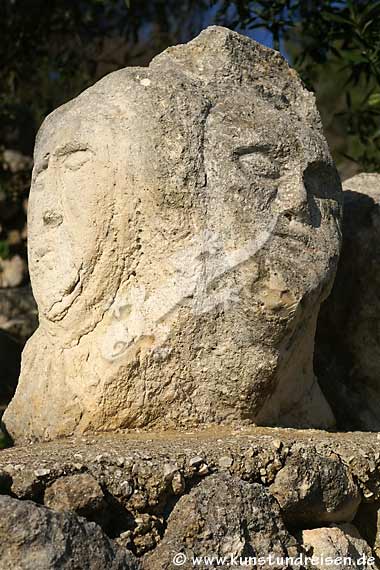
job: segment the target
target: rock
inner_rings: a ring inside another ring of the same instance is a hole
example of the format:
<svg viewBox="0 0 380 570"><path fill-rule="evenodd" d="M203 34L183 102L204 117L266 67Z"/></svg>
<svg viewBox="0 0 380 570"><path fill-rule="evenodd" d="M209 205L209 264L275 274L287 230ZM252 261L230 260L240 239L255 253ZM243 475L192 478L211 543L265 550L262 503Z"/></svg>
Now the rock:
<svg viewBox="0 0 380 570"><path fill-rule="evenodd" d="M0 259L0 288L17 287L22 283L25 277L27 272L27 268L26 263L19 255L15 255L9 259Z"/></svg>
<svg viewBox="0 0 380 570"><path fill-rule="evenodd" d="M312 548L312 556L316 558L319 562L311 567L320 570L329 570L332 568L339 570L344 570L347 568L358 568L372 570L378 570L380 566L376 565L374 555L367 543L363 540L355 527L349 524L342 525L331 525L326 528L320 528L309 530L304 530L302 534L304 545Z"/></svg>
<svg viewBox="0 0 380 570"><path fill-rule="evenodd" d="M37 327L38 322L36 306L29 286L20 288L12 288L0 290L0 406L4 406L8 404L15 392L20 372L21 353L24 344Z"/></svg>
<svg viewBox="0 0 380 570"><path fill-rule="evenodd" d="M78 432L127 428L173 428L220 423L249 423L331 427L335 420L315 378L312 361L315 327L320 303L330 291L340 248L340 182L326 143L314 99L280 55L246 37L220 27L210 27L188 44L170 48L153 60L149 68L128 68L112 73L46 118L38 136L30 201L28 234L31 280L39 309L40 327L25 348L19 388L3 419L15 442L26 438L49 439Z"/></svg>
<svg viewBox="0 0 380 570"><path fill-rule="evenodd" d="M168 518L165 535L152 554L145 556L142 567L150 570L173 569L173 561L187 561L183 567L188 568L193 567L191 560L195 557L211 556L226 557L226 562L217 566L223 568L244 563L251 556L284 557L288 556L288 549L296 547L296 540L287 531L282 521L277 503L261 485L248 483L223 473L223 475L211 475L179 500ZM282 567L268 563L260 566L265 569Z"/></svg>
<svg viewBox="0 0 380 570"><path fill-rule="evenodd" d="M24 344L37 328L38 322L37 308L30 286L11 288L0 290L0 328L10 334L21 343Z"/></svg>
<svg viewBox="0 0 380 570"><path fill-rule="evenodd" d="M377 561L380 561L380 500L372 503L362 503L356 516L354 522L355 526L359 529L362 536L370 546L377 558Z"/></svg>
<svg viewBox="0 0 380 570"><path fill-rule="evenodd" d="M70 511L95 521L104 510L106 506L104 494L98 482L90 474L84 473L60 478L47 488L44 495L44 504L49 507L57 511Z"/></svg>
<svg viewBox="0 0 380 570"><path fill-rule="evenodd" d="M333 408L341 429L358 429L376 431L380 430L380 247L380 174L360 174L344 182L344 207L343 246L337 275L331 295L323 305L319 319L316 343L316 363L317 373L326 395Z"/></svg>
<svg viewBox="0 0 380 570"><path fill-rule="evenodd" d="M0 496L0 569L15 568L19 570L27 570L34 569L43 570L87 568L93 570L116 569L120 570L137 569L138 566L132 554L112 543L96 524L68 513L57 513L51 510L28 501L21 501L5 496Z"/></svg>
<svg viewBox="0 0 380 570"><path fill-rule="evenodd" d="M92 479L98 481L107 503L100 511L84 508L82 512L88 519L95 519L109 537L131 550L143 560L153 556L158 548L164 549L154 559L157 563L161 556L166 565L172 543L174 556L180 542L183 547L199 545L199 552L215 546L212 541L221 545L230 537L236 536L239 519L244 530L244 521L253 521L256 512L252 509L259 504L262 527L257 536L252 533L252 544L257 545L260 538L263 549L267 539L278 545L285 545L287 535L298 537L307 520L308 527L327 526L327 518L348 523L352 518L359 494L362 501L353 523L375 552L378 527L376 512L368 514L365 496L370 490L373 505L380 504L380 460L377 433L329 433L320 431L267 428L246 428L237 430L221 427L216 429L171 433L138 433L115 433L91 435L5 449L0 452L0 492L21 499L42 503L54 488L55 508L85 505L77 495L83 475L90 479L82 487L86 496L86 484L93 490L88 495L98 495L98 488ZM214 538L205 533L191 534L189 543L180 538L195 517L204 518L206 527L226 524ZM203 476L188 464L193 457L200 457L209 467L209 473ZM290 540L287 553L292 556L301 552L301 544ZM232 464L220 463L220 458L230 456L234 459ZM301 468L293 479L289 473L296 470L298 464ZM96 461L100 455L108 461ZM192 518L188 515L195 503ZM231 513L224 516L229 504ZM221 507L219 515L214 513Z"/></svg>
<svg viewBox="0 0 380 570"><path fill-rule="evenodd" d="M290 458L286 465L277 474L274 482L269 488L270 492L278 501L286 524L294 528L305 528L331 522L345 522L352 521L361 501L360 492L349 471L337 455L329 457L316 457L314 449L304 449L301 453Z"/></svg>

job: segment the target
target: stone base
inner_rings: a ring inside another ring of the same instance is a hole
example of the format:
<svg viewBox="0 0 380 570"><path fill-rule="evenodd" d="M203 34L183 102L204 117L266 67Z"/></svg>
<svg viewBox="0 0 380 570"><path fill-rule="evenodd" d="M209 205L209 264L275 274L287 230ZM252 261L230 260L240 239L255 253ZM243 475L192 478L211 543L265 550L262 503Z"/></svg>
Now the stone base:
<svg viewBox="0 0 380 570"><path fill-rule="evenodd" d="M84 567L93 568L139 568L146 569L193 568L192 557L216 556L220 559L216 566L220 568L242 565L250 559L263 557L261 568L297 568L297 562L282 563L280 559L313 556L319 557L374 556L375 562L367 567L375 568L380 552L376 528L380 506L380 435L372 433L330 433L321 431L268 428L232 429L219 428L194 432L98 434L8 449L0 452L0 527L0 569L7 569L12 559L14 568L29 569L32 559L39 569ZM323 562L315 562L313 567L324 568ZM206 562L197 566L207 568Z"/></svg>

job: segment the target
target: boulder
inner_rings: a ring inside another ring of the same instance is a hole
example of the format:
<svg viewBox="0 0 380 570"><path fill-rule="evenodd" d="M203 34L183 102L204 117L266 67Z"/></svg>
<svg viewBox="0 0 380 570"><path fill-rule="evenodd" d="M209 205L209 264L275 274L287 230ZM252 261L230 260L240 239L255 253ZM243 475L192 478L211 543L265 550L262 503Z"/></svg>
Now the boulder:
<svg viewBox="0 0 380 570"><path fill-rule="evenodd" d="M137 570L138 566L132 554L112 543L96 524L87 521L73 514L63 513L58 513L29 501L22 501L6 496L0 496L0 569L15 568L19 570L72 570L85 568L91 570Z"/></svg>
<svg viewBox="0 0 380 570"><path fill-rule="evenodd" d="M162 540L151 555L144 557L142 568L149 570L173 569L173 562L178 566L180 562L185 569L194 567L192 560L198 558L214 557L219 560L218 567L222 568L251 566L256 567L257 563L264 570L279 570L285 565L270 562L269 557L284 559L289 556L296 558L299 553L296 540L286 529L282 521L278 504L262 485L249 483L227 475L211 475L180 499L168 518L166 531ZM262 558L262 563L258 562L254 563L254 559Z"/></svg>
<svg viewBox="0 0 380 570"><path fill-rule="evenodd" d="M331 522L343 522L352 521L361 501L360 492L351 474L346 466L337 455L333 454L329 457L316 457L314 449L301 446L300 451L289 458L287 463L276 475L274 482L269 488L271 493L277 500L280 506L284 519L289 526L295 528L305 528Z"/></svg>
<svg viewBox="0 0 380 570"><path fill-rule="evenodd" d="M302 542L302 530L328 526L327 516L343 525L351 521L358 495L362 502L353 524L373 550L378 553L378 518L373 508L380 502L380 468L379 439L376 434L358 432L337 434L313 430L293 430L289 429L213 427L207 430L169 433L122 433L94 434L6 449L0 452L0 493L22 500L20 504L48 503L54 516L81 514L89 521L96 520L106 535L117 544L134 553L144 569L174 568L174 557L180 554L175 563L184 562L183 568L193 568L191 558L203 556L226 557L225 561L241 567L255 567L248 557L265 558L256 567L284 568L309 566L295 560L312 552L311 540ZM301 466L298 477L289 477L297 465ZM325 556L330 556L331 548L327 543ZM295 493L285 485L295 485ZM284 556L293 560L281 563ZM87 540L83 533L78 540Z"/></svg>
<svg viewBox="0 0 380 570"><path fill-rule="evenodd" d="M44 494L44 504L50 508L60 512L70 511L85 517L90 520L102 520L102 512L106 509L106 504L104 494L98 482L90 474L82 473L73 475L59 478L48 487Z"/></svg>
<svg viewBox="0 0 380 570"><path fill-rule="evenodd" d="M225 28L211 26L188 44L172 47L155 58L148 68L128 68L112 73L46 118L38 136L29 206L28 236L31 280L39 310L40 326L25 348L18 392L3 418L8 431L17 443L24 438L47 439L86 431L138 428L163 429L222 423L248 423L330 427L336 422L313 373L313 342L319 306L330 290L340 249L340 181L326 143L314 98L280 54Z"/></svg>
<svg viewBox="0 0 380 570"><path fill-rule="evenodd" d="M316 369L319 380L342 429L361 429L375 431L380 431L380 230L380 174L360 174L344 182L344 203L343 246L336 279L331 295L322 306L318 323L316 342Z"/></svg>
<svg viewBox="0 0 380 570"><path fill-rule="evenodd" d="M332 568L339 570L344 570L347 568L356 568L368 570L378 570L380 566L376 564L375 558L370 548L354 526L350 524L335 525L303 531L302 536L304 546L312 550L310 554L315 560L316 564L312 564L311 568L318 570L329 570Z"/></svg>

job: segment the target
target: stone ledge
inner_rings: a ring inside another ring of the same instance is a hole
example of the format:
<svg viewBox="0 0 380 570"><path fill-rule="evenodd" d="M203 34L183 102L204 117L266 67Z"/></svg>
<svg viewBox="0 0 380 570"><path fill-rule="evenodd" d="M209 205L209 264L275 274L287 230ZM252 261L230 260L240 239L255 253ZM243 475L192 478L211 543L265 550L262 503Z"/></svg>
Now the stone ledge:
<svg viewBox="0 0 380 570"><path fill-rule="evenodd" d="M174 547L171 528L175 525L176 549L186 544L190 550L203 543L197 530L181 529L177 519L187 521L190 501L192 513L197 512L197 492L206 503L213 494L210 489L201 493L208 478L218 494L229 488L240 489L242 498L255 487L254 496L284 528L294 542L293 547L302 548L301 530L352 523L378 555L378 547L368 515L368 509L378 510L380 502L380 437L373 433L331 433L322 431L267 428L226 429L222 427L189 432L98 434L12 448L0 452L0 486L2 493L50 506L59 511L71 510L99 524L107 535L122 547L131 550L147 568L158 568L157 555L163 568L171 556L165 545L169 539L171 552ZM221 496L218 501L226 506L231 497ZM89 498L86 506L86 492Z"/></svg>

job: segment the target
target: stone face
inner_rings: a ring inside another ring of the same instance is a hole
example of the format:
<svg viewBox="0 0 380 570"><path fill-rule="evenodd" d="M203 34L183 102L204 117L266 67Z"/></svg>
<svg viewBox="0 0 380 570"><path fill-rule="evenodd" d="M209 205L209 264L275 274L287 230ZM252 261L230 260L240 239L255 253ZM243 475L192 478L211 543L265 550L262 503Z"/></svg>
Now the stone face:
<svg viewBox="0 0 380 570"><path fill-rule="evenodd" d="M331 525L325 528L320 528L303 531L302 536L304 545L312 548L312 555L321 561L311 567L319 570L330 570L332 567L338 570L344 570L347 568L358 568L372 570L377 570L380 568L376 563L371 549L354 526L349 524L342 525ZM329 562L328 558L332 559L334 563ZM366 562L370 558L370 563ZM349 563L347 559L352 559Z"/></svg>
<svg viewBox="0 0 380 570"><path fill-rule="evenodd" d="M44 507L39 506L29 501L21 501L5 496L0 496L0 569L15 568L22 570L67 570L74 570L84 568L91 570L102 570L106 568L112 570L128 570L137 569L137 564L131 554L113 544L95 523L91 523L72 514L58 513Z"/></svg>
<svg viewBox="0 0 380 570"><path fill-rule="evenodd" d="M24 351L19 389L3 420L12 438L49 438L89 430L110 430L122 427L165 428L224 422L280 423L284 425L331 426L335 420L312 372L313 341L319 305L329 292L339 252L340 218L340 183L325 140L314 99L280 55L230 30L212 26L188 44L170 48L153 60L149 68L130 68L111 74L48 117L38 136L29 209L30 272L41 324Z"/></svg>
<svg viewBox="0 0 380 570"><path fill-rule="evenodd" d="M323 305L318 324L318 331L316 341L316 361L317 373L338 420L340 427L344 429L366 429L376 431L380 430L380 247L380 174L360 174L344 182L344 204L343 247L335 283L331 295Z"/></svg>
<svg viewBox="0 0 380 570"><path fill-rule="evenodd" d="M144 558L142 567L151 570L168 569L173 567L173 561L177 555L188 561L183 565L185 569L194 567L191 561L194 557L209 556L226 557L226 563L217 566L225 569L231 566L231 561L238 561L242 564L251 557L274 557L285 558L290 550L291 555L297 556L297 541L287 531L282 521L277 503L261 485L248 483L228 475L211 475L179 500L168 519L165 535L160 543L151 555ZM268 563L259 566L266 570L270 568L279 569L282 565Z"/></svg>

